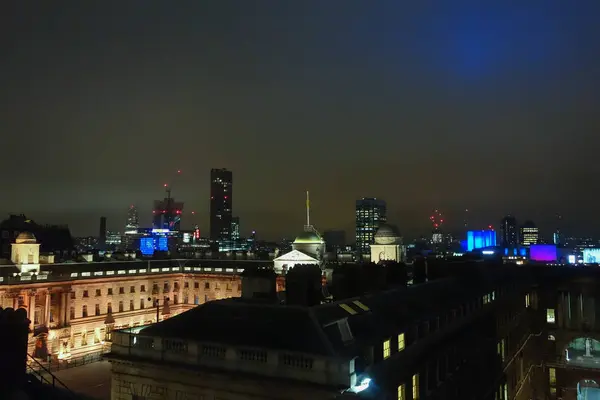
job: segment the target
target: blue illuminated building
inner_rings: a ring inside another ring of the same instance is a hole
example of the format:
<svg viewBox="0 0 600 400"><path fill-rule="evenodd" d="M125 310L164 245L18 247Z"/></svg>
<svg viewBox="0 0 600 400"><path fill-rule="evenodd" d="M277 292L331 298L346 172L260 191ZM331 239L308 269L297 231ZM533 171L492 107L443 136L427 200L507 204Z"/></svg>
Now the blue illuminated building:
<svg viewBox="0 0 600 400"><path fill-rule="evenodd" d="M168 237L165 235L159 235L155 234L150 237L146 237L140 238L140 249L141 253L145 256L152 256L155 251L163 251L165 252L169 250L168 245Z"/></svg>
<svg viewBox="0 0 600 400"><path fill-rule="evenodd" d="M140 249L141 253L145 256L151 256L153 255L155 250L154 247L154 238L150 237L142 237L144 238L140 238Z"/></svg>
<svg viewBox="0 0 600 400"><path fill-rule="evenodd" d="M474 231L467 231L467 251L472 251L476 249L479 249L488 247L492 247L496 246L496 231L492 230L478 230Z"/></svg>

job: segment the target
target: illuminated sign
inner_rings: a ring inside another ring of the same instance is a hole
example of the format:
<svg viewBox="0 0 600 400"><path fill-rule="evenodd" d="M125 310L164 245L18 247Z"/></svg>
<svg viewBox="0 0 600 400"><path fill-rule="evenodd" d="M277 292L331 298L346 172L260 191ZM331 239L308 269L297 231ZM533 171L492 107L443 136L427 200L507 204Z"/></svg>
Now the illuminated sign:
<svg viewBox="0 0 600 400"><path fill-rule="evenodd" d="M467 231L467 251L471 251L483 248L496 246L496 232L493 230L479 230L475 231Z"/></svg>
<svg viewBox="0 0 600 400"><path fill-rule="evenodd" d="M530 259L534 261L545 262L555 262L557 259L557 250L556 245L538 244L532 244L530 247Z"/></svg>
<svg viewBox="0 0 600 400"><path fill-rule="evenodd" d="M152 229L151 233L168 233L171 231L168 229Z"/></svg>
<svg viewBox="0 0 600 400"><path fill-rule="evenodd" d="M574 255L568 255L568 263L571 264L576 264L576 256Z"/></svg>
<svg viewBox="0 0 600 400"><path fill-rule="evenodd" d="M189 233L184 233L183 236L183 243L190 243L191 239L191 236L193 236Z"/></svg>
<svg viewBox="0 0 600 400"><path fill-rule="evenodd" d="M492 250L484 250L483 249L482 254L487 255L493 255L495 252Z"/></svg>

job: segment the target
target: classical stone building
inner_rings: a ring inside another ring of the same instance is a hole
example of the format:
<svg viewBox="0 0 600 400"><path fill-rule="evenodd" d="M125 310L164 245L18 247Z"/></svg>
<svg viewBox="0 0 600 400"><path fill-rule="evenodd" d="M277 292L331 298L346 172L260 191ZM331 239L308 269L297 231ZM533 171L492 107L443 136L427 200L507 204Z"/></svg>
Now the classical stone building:
<svg viewBox="0 0 600 400"><path fill-rule="evenodd" d="M109 349L111 330L140 326L174 316L209 301L241 296L239 275L247 265L259 265L270 262L246 261L177 260L108 262L93 262L58 264L52 263L40 263L39 246L31 233L20 233L12 246L11 257L12 264L0 266L0 307L25 308L31 321L30 354L44 360L48 355L64 359Z"/></svg>
<svg viewBox="0 0 600 400"><path fill-rule="evenodd" d="M387 224L382 224L375 233L374 238L375 243L370 245L371 257L371 262L376 263L388 261L403 262L405 258L405 251L401 235L398 233L396 228Z"/></svg>
<svg viewBox="0 0 600 400"><path fill-rule="evenodd" d="M257 275L250 294L238 298L207 303L186 313L154 325L115 332L112 353L112 400L149 400L194 399L210 400L339 399L414 400L422 399L503 400L553 399L576 400L597 398L600 391L600 309L596 307L600 272L595 268L556 268L534 265L525 267L476 261L462 261L428 266L429 282L407 287L392 287L356 297L340 299L332 303L284 304L274 296L275 279L264 273ZM252 277L246 277L244 282L252 282Z"/></svg>

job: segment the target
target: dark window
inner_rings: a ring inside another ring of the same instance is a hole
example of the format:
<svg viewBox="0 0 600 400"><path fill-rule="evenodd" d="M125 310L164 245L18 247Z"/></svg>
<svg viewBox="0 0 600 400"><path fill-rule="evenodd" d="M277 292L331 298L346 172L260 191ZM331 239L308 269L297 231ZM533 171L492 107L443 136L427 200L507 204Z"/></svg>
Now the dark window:
<svg viewBox="0 0 600 400"><path fill-rule="evenodd" d="M88 316L87 307L86 305L83 305L82 310L82 318L86 318Z"/></svg>
<svg viewBox="0 0 600 400"><path fill-rule="evenodd" d="M101 305L97 304L95 306L95 315L98 316L100 315L100 306Z"/></svg>

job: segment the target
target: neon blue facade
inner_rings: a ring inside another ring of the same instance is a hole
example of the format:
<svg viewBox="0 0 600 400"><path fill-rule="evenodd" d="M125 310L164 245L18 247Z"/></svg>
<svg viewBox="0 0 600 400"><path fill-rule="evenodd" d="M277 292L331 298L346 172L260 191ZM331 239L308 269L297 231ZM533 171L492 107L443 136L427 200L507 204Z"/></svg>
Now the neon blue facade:
<svg viewBox="0 0 600 400"><path fill-rule="evenodd" d="M479 230L475 231L467 231L467 251L472 251L476 249L479 249L488 247L492 247L496 246L496 231L492 230Z"/></svg>
<svg viewBox="0 0 600 400"><path fill-rule="evenodd" d="M154 239L150 237L142 237L144 238L140 238L140 249L141 253L145 256L150 256L154 254Z"/></svg>

